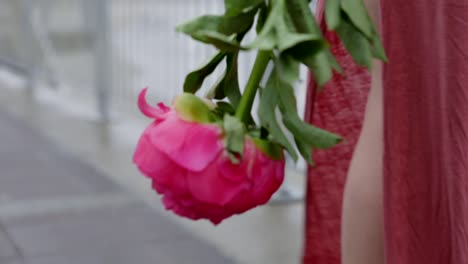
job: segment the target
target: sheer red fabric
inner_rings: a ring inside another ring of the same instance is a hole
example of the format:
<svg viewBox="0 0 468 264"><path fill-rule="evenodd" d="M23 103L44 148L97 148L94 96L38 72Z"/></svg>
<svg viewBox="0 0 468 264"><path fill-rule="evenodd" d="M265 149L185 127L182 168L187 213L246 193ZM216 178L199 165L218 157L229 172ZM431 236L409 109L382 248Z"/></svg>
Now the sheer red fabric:
<svg viewBox="0 0 468 264"><path fill-rule="evenodd" d="M389 62L384 68L384 120L385 142L384 195L386 259L386 264L457 264L468 263L468 51L468 2L456 0L381 0L383 36ZM304 264L339 264L340 255L339 241L342 194L347 167L359 133L369 82L367 73L354 65L333 34L327 32L327 36L346 73L345 77L335 76L323 93L315 94L315 87L311 84L309 88L307 120L341 134L348 142L332 150L315 153L318 167L309 171L309 176L306 213L306 232L304 252ZM319 4L319 11L322 10L323 0Z"/></svg>
<svg viewBox="0 0 468 264"><path fill-rule="evenodd" d="M468 0L410 0L382 0L382 18L385 42L390 62L384 69L385 151L384 192L387 264L411 264L415 263L436 264L460 264L468 263L468 50Z"/></svg>

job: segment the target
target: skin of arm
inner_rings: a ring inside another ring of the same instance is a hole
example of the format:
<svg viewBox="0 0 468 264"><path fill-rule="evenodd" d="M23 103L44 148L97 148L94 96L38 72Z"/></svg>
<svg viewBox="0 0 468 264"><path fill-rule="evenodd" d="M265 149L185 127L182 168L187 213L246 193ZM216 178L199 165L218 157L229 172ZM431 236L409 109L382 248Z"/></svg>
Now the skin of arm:
<svg viewBox="0 0 468 264"><path fill-rule="evenodd" d="M372 78L371 89L368 99L362 131L351 162L344 194L342 226L342 264L384 264L383 200L383 110L382 65L381 61L374 61L371 73ZM375 23L380 27L380 0L364 0Z"/></svg>

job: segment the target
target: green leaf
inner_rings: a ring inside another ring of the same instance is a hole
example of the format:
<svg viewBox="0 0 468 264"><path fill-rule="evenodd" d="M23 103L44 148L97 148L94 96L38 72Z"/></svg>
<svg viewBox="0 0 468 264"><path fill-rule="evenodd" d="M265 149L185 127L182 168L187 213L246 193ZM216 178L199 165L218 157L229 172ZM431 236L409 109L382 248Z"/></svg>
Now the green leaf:
<svg viewBox="0 0 468 264"><path fill-rule="evenodd" d="M261 31L256 39L246 47L251 48L256 48L262 50L271 50L276 49L280 52L293 47L301 43L314 40L317 40L321 38L321 34L312 32L302 33L298 33L293 26L290 16L286 9L285 0L275 0L271 11Z"/></svg>
<svg viewBox="0 0 468 264"><path fill-rule="evenodd" d="M293 33L285 31L283 32L279 31L278 36L279 38L277 47L279 52L283 52L283 51L293 47L302 43L313 41L319 39L319 36L311 34Z"/></svg>
<svg viewBox="0 0 468 264"><path fill-rule="evenodd" d="M276 34L274 30L269 31L265 31L265 25L262 31L253 42L246 46L250 49L269 50L273 50L277 45L277 38Z"/></svg>
<svg viewBox="0 0 468 264"><path fill-rule="evenodd" d="M317 41L313 42L303 43L287 51L286 54L288 54L308 67L311 71L313 75L319 86L322 86L332 78L333 74L333 69L337 70L338 72L342 71L335 59L327 48L326 43Z"/></svg>
<svg viewBox="0 0 468 264"><path fill-rule="evenodd" d="M279 104L278 97L277 87L278 83L278 79L276 75L271 74L268 80L265 88L261 94L260 99L258 110L258 114L262 127L266 128L272 137L273 140L284 146L294 160L297 160L298 157L296 151L287 138L279 124L276 114L276 110Z"/></svg>
<svg viewBox="0 0 468 264"><path fill-rule="evenodd" d="M386 55L386 53L381 41L379 34L376 32L375 31L371 44L371 52L374 58L380 59L381 60L385 62L388 62L388 58Z"/></svg>
<svg viewBox="0 0 468 264"><path fill-rule="evenodd" d="M229 153L234 154L231 158L236 158L236 154L242 156L244 150L245 130L244 124L240 120L233 116L226 114L224 117L224 133L226 148L229 152Z"/></svg>
<svg viewBox="0 0 468 264"><path fill-rule="evenodd" d="M206 77L212 73L223 59L226 55L227 54L223 52L219 52L205 65L202 67L188 74L185 80L184 85L184 92L192 93L196 93L201 87Z"/></svg>
<svg viewBox="0 0 468 264"><path fill-rule="evenodd" d="M296 140L306 144L310 147L323 148L331 147L340 141L340 137L328 132L315 127L301 120L301 119L297 112L297 104L292 82L284 78L285 75L282 69L286 68L282 65L283 61L280 60L277 63L277 67L273 70L272 75L276 75L278 85L276 86L280 109L283 115L283 122L288 129L292 132ZM306 153L304 149L300 152Z"/></svg>
<svg viewBox="0 0 468 264"><path fill-rule="evenodd" d="M224 92L224 81L226 77L226 72L224 72L221 77L219 77L212 87L208 92L206 96L206 97L210 99L214 99L221 100L225 98L226 96Z"/></svg>
<svg viewBox="0 0 468 264"><path fill-rule="evenodd" d="M335 146L343 140L337 135L304 122L295 114L284 109L283 121L285 125L288 129L292 133L299 139L310 146L315 148L322 149L326 149Z"/></svg>
<svg viewBox="0 0 468 264"><path fill-rule="evenodd" d="M283 148L278 144L274 143L270 141L252 137L253 138L251 138L254 143L261 151L272 159L275 160L280 160L284 158L283 152Z"/></svg>
<svg viewBox="0 0 468 264"><path fill-rule="evenodd" d="M316 35L320 36L320 40L322 40L322 35L321 30L316 21L316 19L311 10L308 3L304 0L287 0L286 2L287 10L297 32L302 33L307 33Z"/></svg>
<svg viewBox="0 0 468 264"><path fill-rule="evenodd" d="M370 18L366 8L364 4L363 0L341 0L341 6L342 10L346 13L353 25L363 33L366 38L371 39L373 36L372 20Z"/></svg>
<svg viewBox="0 0 468 264"><path fill-rule="evenodd" d="M214 46L218 49L224 51L236 51L244 48L241 48L240 44L236 41L234 37L230 37L218 32L212 31L198 31L198 32L191 35L195 39L208 44L212 44Z"/></svg>
<svg viewBox="0 0 468 264"><path fill-rule="evenodd" d="M337 72L341 74L343 74L343 70L329 49L325 52L328 59L328 61L331 65L333 69Z"/></svg>
<svg viewBox="0 0 468 264"><path fill-rule="evenodd" d="M257 34L261 32L265 24L266 20L268 16L268 7L264 5L260 8L260 11L257 20L256 30Z"/></svg>
<svg viewBox="0 0 468 264"><path fill-rule="evenodd" d="M372 64L372 56L371 47L368 39L349 22L345 18L341 23L336 31L343 43L346 48L357 64L371 68Z"/></svg>
<svg viewBox="0 0 468 264"><path fill-rule="evenodd" d="M334 30L339 26L341 18L341 14L340 1L342 0L326 0L325 3L325 17L327 25L329 30ZM348 0L343 0L346 1Z"/></svg>
<svg viewBox="0 0 468 264"><path fill-rule="evenodd" d="M335 60L333 56L328 56L328 51L323 51L318 53L314 56L308 57L303 61L311 70L312 74L316 81L319 87L323 87L333 76L333 69Z"/></svg>
<svg viewBox="0 0 468 264"><path fill-rule="evenodd" d="M298 149L301 154L302 157L306 160L308 164L313 165L314 165L313 157L312 154L313 150L311 146L303 141L295 137L295 142Z"/></svg>
<svg viewBox="0 0 468 264"><path fill-rule="evenodd" d="M291 48L301 43L310 41L318 39L317 36L310 34L303 34L285 31L281 31L276 29L271 30L273 31L263 33L264 31L250 44L246 47L250 49L254 48L262 50L271 50L278 49L279 52L283 52L283 51Z"/></svg>
<svg viewBox="0 0 468 264"><path fill-rule="evenodd" d="M265 2L265 0L224 0L225 7L227 16L236 16L240 14L241 13L248 12L254 9Z"/></svg>
<svg viewBox="0 0 468 264"><path fill-rule="evenodd" d="M255 10L248 13L242 13L237 16L232 17L209 15L202 16L189 21L178 26L177 30L191 36L192 38L205 43L214 45L216 47L221 50L230 51L235 51L241 49L240 44L232 34L239 34L247 31L252 27L254 20L256 11Z"/></svg>
<svg viewBox="0 0 468 264"><path fill-rule="evenodd" d="M189 21L182 24L176 27L177 30L191 36L195 36L200 35L200 32L215 32L229 36L236 33L240 33L245 31L249 29L252 25L256 12L252 11L246 13L242 13L236 16L230 17L215 15L207 15L201 16Z"/></svg>
<svg viewBox="0 0 468 264"><path fill-rule="evenodd" d="M244 32L248 30L252 27L254 20L256 12L257 13L256 9L246 13L241 13L235 16L224 16L222 21L219 26L219 32L228 35Z"/></svg>
<svg viewBox="0 0 468 264"><path fill-rule="evenodd" d="M329 29L335 29L349 52L358 64L370 68L372 61L372 57L385 61L388 60L383 47L378 33L372 20L369 15L365 6L362 0L326 0L325 15Z"/></svg>
<svg viewBox="0 0 468 264"><path fill-rule="evenodd" d="M345 14L344 16L344 20L348 21L347 30L351 30L350 26L352 26L362 34L367 39L369 43L368 47L363 47L366 51L363 53L367 53L367 49L370 49L371 56L381 60L387 62L388 60L379 35L374 23L369 15L365 6L362 0L349 0L341 1L342 8Z"/></svg>
<svg viewBox="0 0 468 264"><path fill-rule="evenodd" d="M195 34L200 31L212 31L216 32L221 24L223 22L224 18L223 16L211 15L204 15L184 23L176 27L177 31L182 32L188 35L192 35Z"/></svg>
<svg viewBox="0 0 468 264"><path fill-rule="evenodd" d="M226 62L227 64L227 72L224 84L224 92L228 98L235 108L237 108L241 99L242 95L240 91L239 83L238 78L238 53L228 55Z"/></svg>
<svg viewBox="0 0 468 264"><path fill-rule="evenodd" d="M279 62L277 65L280 69L282 76L282 78L286 80L287 82L292 83L296 82L299 78L300 74L299 62L298 62L292 57L286 54L282 54L279 59L280 64Z"/></svg>
<svg viewBox="0 0 468 264"><path fill-rule="evenodd" d="M250 48L256 48L268 50L273 50L276 45L276 41L275 24L279 23L279 21L283 14L280 5L276 4L269 13L266 18L262 26L262 30L258 34L257 38L250 44L247 46ZM283 0L276 0L275 3L276 3Z"/></svg>
<svg viewBox="0 0 468 264"><path fill-rule="evenodd" d="M293 24L298 32L316 34L320 36L317 40L301 43L286 51L289 54L297 60L306 65L312 72L315 79L320 87L330 80L333 75L333 69L339 72L342 71L335 59L331 54L321 32L320 28L317 24L313 14L305 0L288 0L286 3Z"/></svg>
<svg viewBox="0 0 468 264"><path fill-rule="evenodd" d="M278 89L278 95L280 102L280 109L283 115L283 122L290 132L300 141L312 147L322 149L331 147L341 142L341 138L334 134L304 122L298 115L295 96L292 86L285 82L281 82L281 89ZM272 74L279 74L278 72Z"/></svg>
<svg viewBox="0 0 468 264"><path fill-rule="evenodd" d="M238 79L238 52L237 52L227 54L226 65L226 70L223 76L212 89L211 94L214 94L214 99L223 99L226 95L236 109L242 96L240 90Z"/></svg>
<svg viewBox="0 0 468 264"><path fill-rule="evenodd" d="M235 108L230 104L226 102L222 101L218 102L217 103L217 107L216 105L215 111L221 115L223 117L227 114L234 115L235 113Z"/></svg>
<svg viewBox="0 0 468 264"><path fill-rule="evenodd" d="M261 94L259 110L259 116L263 127L267 128L274 140L285 147L288 152L296 159L298 154L289 142L284 133L279 125L274 111L278 105L282 115L284 124L294 137L297 144L296 145L301 154L308 162L312 163L312 158L311 154L312 148L328 148L333 146L340 142L341 138L336 135L306 123L298 116L295 95L293 89L290 83L287 79L282 78L285 74L280 70L286 67L275 67L271 74L267 83L266 90ZM277 65L281 65L281 61L277 61Z"/></svg>
<svg viewBox="0 0 468 264"><path fill-rule="evenodd" d="M213 116L209 107L206 102L194 95L190 93L184 93L177 96L174 101L174 107L179 117L185 121L201 123L211 123L213 120Z"/></svg>

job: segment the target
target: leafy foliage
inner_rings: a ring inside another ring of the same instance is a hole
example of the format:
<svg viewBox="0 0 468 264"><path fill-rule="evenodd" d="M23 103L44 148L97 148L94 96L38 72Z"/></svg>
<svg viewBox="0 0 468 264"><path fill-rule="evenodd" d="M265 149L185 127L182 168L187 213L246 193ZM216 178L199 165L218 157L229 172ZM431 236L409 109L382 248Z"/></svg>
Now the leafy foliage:
<svg viewBox="0 0 468 264"><path fill-rule="evenodd" d="M303 157L311 163L312 161L311 152L307 149L318 148L328 148L333 146L340 142L341 138L336 135L306 123L299 116L297 111L296 100L294 93L292 84L295 80L291 74L293 65L285 63L285 60L279 60L271 74L260 101L259 114L261 125L267 128L277 142L284 146L293 158L297 158L297 154L278 123L277 116L274 111L279 108L285 127L291 132L294 137L297 148Z"/></svg>
<svg viewBox="0 0 468 264"><path fill-rule="evenodd" d="M297 110L294 88L299 78L299 67L301 63L310 69L320 88L329 81L335 73L341 73L342 69L331 52L328 44L323 35L309 6L309 0L225 0L225 13L221 15L204 15L181 25L177 29L197 40L214 46L220 51L206 65L190 73L185 79L184 92L197 93L206 78L224 61L227 69L207 95L211 99L222 100L213 111L224 128L226 148L234 162L242 154L245 134L249 134L273 156L279 157L276 143L286 149L295 160L299 153L312 165L312 150L332 147L342 141L339 136L304 122L300 117ZM335 30L349 52L357 64L370 68L373 58L387 60L380 38L362 0L326 0L325 19L329 30ZM241 94L238 78L238 57L242 50L258 50L260 54L271 53L273 66L264 88L260 88L260 74L264 75L264 68L252 70L251 80L255 80L252 87L246 87L249 91L248 96L252 96L251 89L260 89L258 113L259 121L258 126L252 119L242 120L234 117L241 108L248 104L241 103L245 96ZM255 27L257 37L251 42L243 46L242 41L245 35Z"/></svg>

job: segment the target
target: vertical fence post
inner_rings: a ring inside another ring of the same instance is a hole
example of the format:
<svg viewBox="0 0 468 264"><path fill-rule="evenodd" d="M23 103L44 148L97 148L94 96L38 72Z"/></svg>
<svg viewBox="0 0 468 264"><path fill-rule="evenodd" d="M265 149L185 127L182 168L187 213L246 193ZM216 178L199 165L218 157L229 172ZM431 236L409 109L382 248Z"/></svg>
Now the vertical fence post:
<svg viewBox="0 0 468 264"><path fill-rule="evenodd" d="M93 21L95 25L93 33L93 38L94 44L93 48L94 52L95 94L100 120L105 123L110 122L110 103L112 80L111 48L112 44L110 40L111 32L111 16L110 7L111 1L107 0L83 0L89 4L94 3ZM90 11L93 9L89 8L86 10Z"/></svg>

